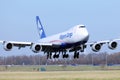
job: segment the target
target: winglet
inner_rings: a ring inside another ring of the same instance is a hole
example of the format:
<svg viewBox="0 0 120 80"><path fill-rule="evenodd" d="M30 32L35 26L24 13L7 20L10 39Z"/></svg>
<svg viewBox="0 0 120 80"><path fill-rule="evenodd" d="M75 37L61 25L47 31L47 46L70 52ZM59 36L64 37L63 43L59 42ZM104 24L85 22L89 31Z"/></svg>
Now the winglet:
<svg viewBox="0 0 120 80"><path fill-rule="evenodd" d="M38 31L40 38L41 39L46 37L46 35L41 22L39 16L36 16L36 23Z"/></svg>

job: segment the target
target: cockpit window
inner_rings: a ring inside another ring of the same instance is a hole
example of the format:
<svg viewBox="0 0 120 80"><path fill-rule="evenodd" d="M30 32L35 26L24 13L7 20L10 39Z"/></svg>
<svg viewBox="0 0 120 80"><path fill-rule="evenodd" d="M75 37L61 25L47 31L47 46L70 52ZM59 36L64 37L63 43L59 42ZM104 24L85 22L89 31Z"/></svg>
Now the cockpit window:
<svg viewBox="0 0 120 80"><path fill-rule="evenodd" d="M85 28L85 26L84 25L80 25L79 28Z"/></svg>

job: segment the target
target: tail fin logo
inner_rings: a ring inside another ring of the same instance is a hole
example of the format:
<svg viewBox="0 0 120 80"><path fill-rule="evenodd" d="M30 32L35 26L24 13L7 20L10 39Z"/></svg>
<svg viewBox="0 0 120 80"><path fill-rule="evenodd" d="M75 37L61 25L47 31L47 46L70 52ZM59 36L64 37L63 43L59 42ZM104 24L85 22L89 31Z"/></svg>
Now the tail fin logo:
<svg viewBox="0 0 120 80"><path fill-rule="evenodd" d="M40 38L41 39L46 37L46 35L41 22L39 16L36 16L36 23L38 31Z"/></svg>

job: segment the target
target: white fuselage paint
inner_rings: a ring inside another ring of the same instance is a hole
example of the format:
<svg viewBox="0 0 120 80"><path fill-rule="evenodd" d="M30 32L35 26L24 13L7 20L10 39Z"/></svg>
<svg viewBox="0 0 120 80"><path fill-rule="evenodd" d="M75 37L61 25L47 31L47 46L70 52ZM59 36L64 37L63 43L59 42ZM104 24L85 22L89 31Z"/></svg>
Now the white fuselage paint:
<svg viewBox="0 0 120 80"><path fill-rule="evenodd" d="M39 40L39 42L48 42L46 43L50 42L48 43L59 44L65 43L69 44L73 44L78 42L85 41L87 42L89 37L88 31L87 30L84 25L79 25L75 26L72 28L64 32L51 36L49 36L45 38Z"/></svg>

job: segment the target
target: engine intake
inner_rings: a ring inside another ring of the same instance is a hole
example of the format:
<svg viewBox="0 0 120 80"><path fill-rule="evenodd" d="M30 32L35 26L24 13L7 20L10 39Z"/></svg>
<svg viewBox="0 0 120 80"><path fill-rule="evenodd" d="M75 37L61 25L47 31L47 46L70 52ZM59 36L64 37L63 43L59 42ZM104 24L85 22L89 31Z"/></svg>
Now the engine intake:
<svg viewBox="0 0 120 80"><path fill-rule="evenodd" d="M36 53L40 52L42 49L41 45L37 44L33 44L31 47L32 51Z"/></svg>
<svg viewBox="0 0 120 80"><path fill-rule="evenodd" d="M10 51L13 47L13 44L9 42L5 42L4 44L4 48L6 51Z"/></svg>
<svg viewBox="0 0 120 80"><path fill-rule="evenodd" d="M111 49L115 49L117 47L118 43L116 41L112 41L108 43L108 47Z"/></svg>
<svg viewBox="0 0 120 80"><path fill-rule="evenodd" d="M92 45L92 49L93 51L98 52L101 48L101 44L97 43L96 43Z"/></svg>

